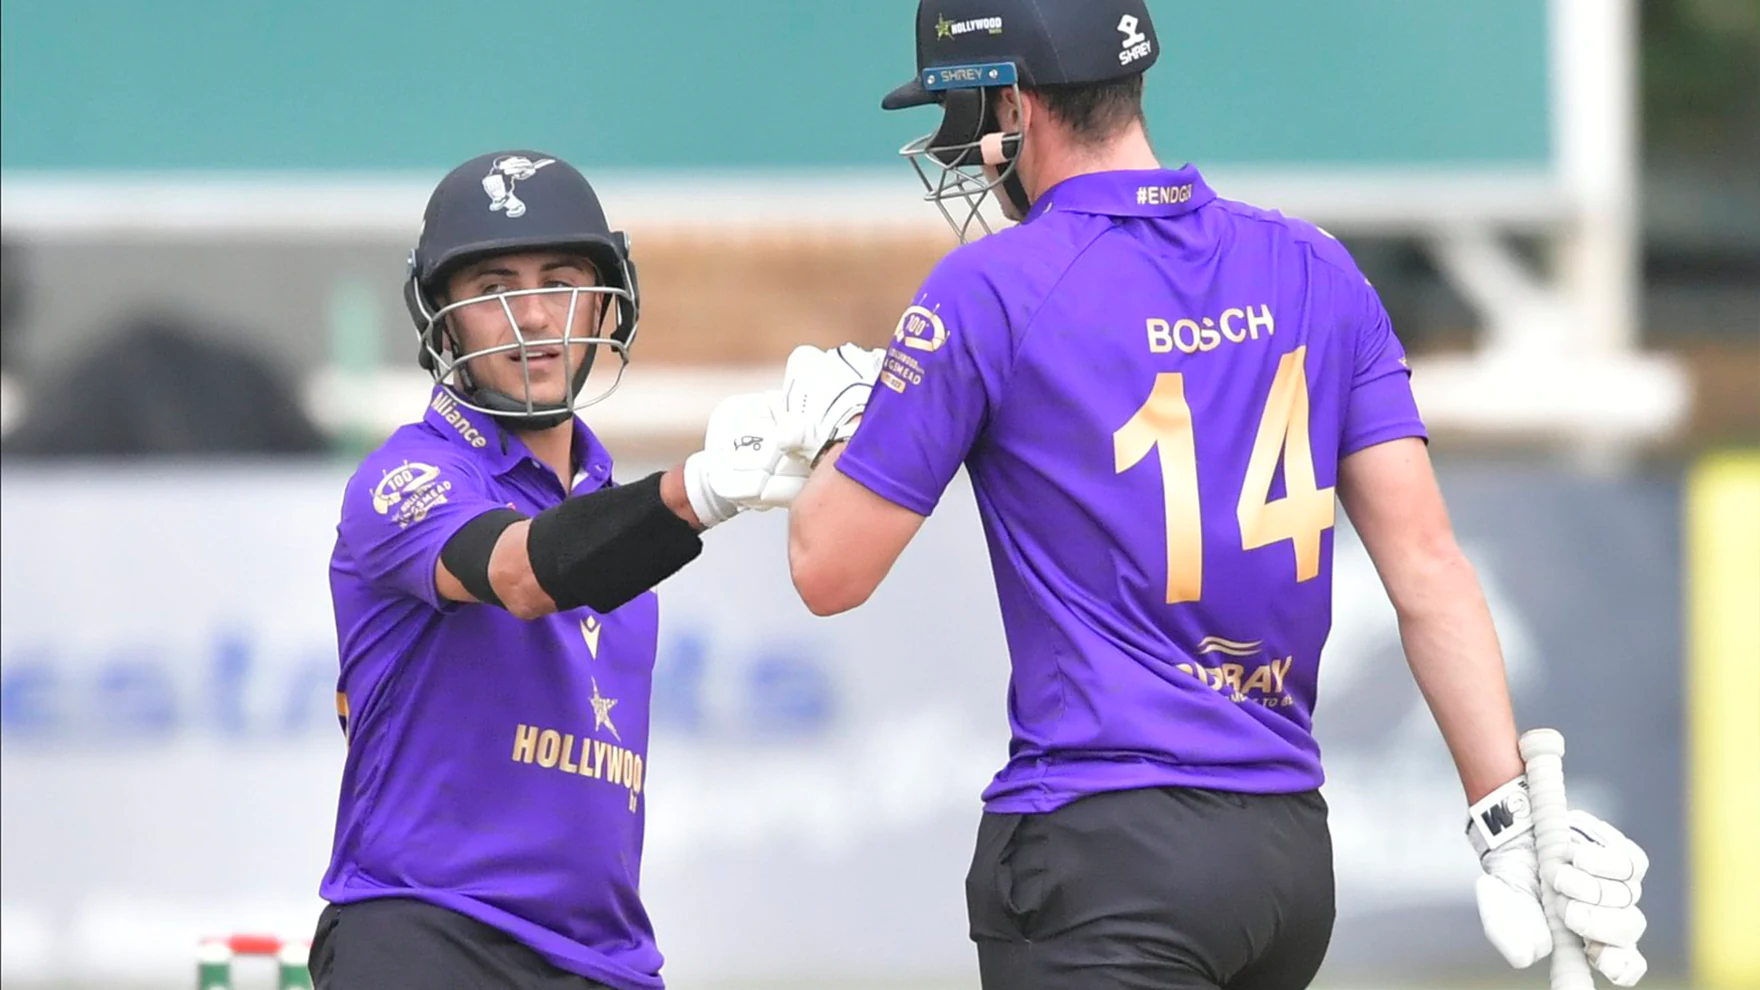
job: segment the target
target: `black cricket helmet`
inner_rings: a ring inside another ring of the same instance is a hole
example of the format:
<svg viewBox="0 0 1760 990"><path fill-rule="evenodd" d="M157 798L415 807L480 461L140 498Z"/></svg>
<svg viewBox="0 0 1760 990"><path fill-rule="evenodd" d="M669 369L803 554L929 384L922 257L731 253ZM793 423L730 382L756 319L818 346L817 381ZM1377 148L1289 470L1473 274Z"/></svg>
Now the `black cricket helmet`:
<svg viewBox="0 0 1760 990"><path fill-rule="evenodd" d="M478 156L453 169L439 182L428 202L418 243L410 255L405 287L406 304L420 336L419 363L469 407L491 415L518 429L540 429L568 420L575 411L607 397L619 385L638 328L639 290L627 234L610 229L595 191L579 171L558 157L531 150L508 150ZM446 278L463 266L494 256L541 250L567 251L585 256L596 270L597 285L514 290L462 299L445 299ZM513 342L465 351L450 317L461 307L498 304L513 332ZM568 310L559 336L529 337L520 327L509 299L544 294L568 295ZM536 349L560 350L568 391L562 402L537 402L532 393L527 354ZM495 354L516 354L525 372L523 394L516 395L484 387L471 375L471 363ZM582 391L600 346L610 349L620 361L610 385L588 396ZM597 308L597 318L586 335L576 333L576 314L582 306ZM571 367L574 346L588 345L579 368Z"/></svg>
<svg viewBox="0 0 1760 990"><path fill-rule="evenodd" d="M944 112L938 129L907 144L898 152L912 163L927 192L925 199L935 203L963 242L974 223L990 233L990 225L980 212L986 198L999 189L1017 215L1024 215L1031 205L1018 172L1019 152L1026 133L1004 133L997 112L1001 92L1026 88L1100 83L1139 74L1156 62L1160 46L1144 0L919 0L916 22L917 75L887 94L881 104L886 111L939 104ZM947 203L963 201L964 216L956 218Z"/></svg>

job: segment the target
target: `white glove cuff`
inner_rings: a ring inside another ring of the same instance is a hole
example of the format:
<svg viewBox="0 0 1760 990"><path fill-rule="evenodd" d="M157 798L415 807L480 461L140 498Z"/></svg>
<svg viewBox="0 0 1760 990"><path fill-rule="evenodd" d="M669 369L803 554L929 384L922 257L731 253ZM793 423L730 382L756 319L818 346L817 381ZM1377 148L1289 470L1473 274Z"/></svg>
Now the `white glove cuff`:
<svg viewBox="0 0 1760 990"><path fill-rule="evenodd" d="M709 475L708 455L703 450L688 456L683 467L683 482L688 501L705 530L731 518L741 511L740 506L715 494Z"/></svg>
<svg viewBox="0 0 1760 990"><path fill-rule="evenodd" d="M1499 787L1470 807L1467 822L1467 838L1480 857L1530 831L1533 825L1526 778L1524 774Z"/></svg>

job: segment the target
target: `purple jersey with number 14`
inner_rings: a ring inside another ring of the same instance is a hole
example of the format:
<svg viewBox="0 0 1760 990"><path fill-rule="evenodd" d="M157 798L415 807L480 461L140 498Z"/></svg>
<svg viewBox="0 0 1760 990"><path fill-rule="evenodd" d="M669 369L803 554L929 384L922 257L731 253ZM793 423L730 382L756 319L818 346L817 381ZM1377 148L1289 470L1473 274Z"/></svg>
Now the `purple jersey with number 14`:
<svg viewBox="0 0 1760 990"><path fill-rule="evenodd" d="M1370 445L1423 434L1403 353L1376 294L1340 244L1311 224L1217 197L1190 167L1078 175L1044 192L1023 224L955 250L938 265L901 319L863 423L837 464L842 473L896 504L927 516L962 463L969 471L988 540L1010 654L1011 757L984 795L992 812L1044 812L1086 794L1137 787L1190 786L1263 793L1316 789L1324 779L1311 727L1318 662L1329 631L1336 478L1340 458Z"/></svg>

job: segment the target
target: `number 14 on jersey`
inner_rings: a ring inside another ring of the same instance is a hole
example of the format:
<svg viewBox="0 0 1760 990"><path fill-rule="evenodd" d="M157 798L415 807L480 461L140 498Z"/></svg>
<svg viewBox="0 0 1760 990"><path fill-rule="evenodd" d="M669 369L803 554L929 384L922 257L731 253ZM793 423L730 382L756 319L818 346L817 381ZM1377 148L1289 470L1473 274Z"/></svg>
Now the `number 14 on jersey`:
<svg viewBox="0 0 1760 990"><path fill-rule="evenodd" d="M1261 416L1236 507L1242 550L1253 550L1286 540L1293 542L1297 582L1313 579L1319 574L1322 533L1335 522L1334 488L1317 488L1311 446L1304 346L1282 356ZM1202 593L1202 525L1193 416L1185 397L1183 372L1159 373L1147 401L1114 434L1115 474L1131 469L1155 449L1162 477L1167 563L1166 602L1172 604L1199 600ZM1271 484L1281 454L1285 495L1274 501L1270 499Z"/></svg>

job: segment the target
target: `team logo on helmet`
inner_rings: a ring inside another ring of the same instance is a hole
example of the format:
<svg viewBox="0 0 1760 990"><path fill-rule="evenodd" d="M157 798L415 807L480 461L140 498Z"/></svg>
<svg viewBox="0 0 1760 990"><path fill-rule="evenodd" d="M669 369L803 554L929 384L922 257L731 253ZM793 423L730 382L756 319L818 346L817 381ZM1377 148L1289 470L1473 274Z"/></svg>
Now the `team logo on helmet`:
<svg viewBox="0 0 1760 990"><path fill-rule="evenodd" d="M553 163L555 159L546 158L535 161L523 156L509 155L495 159L490 172L482 181L483 190L490 198L490 211L504 211L509 218L521 217L527 210L526 204L514 194L517 182L532 178L540 169Z"/></svg>

